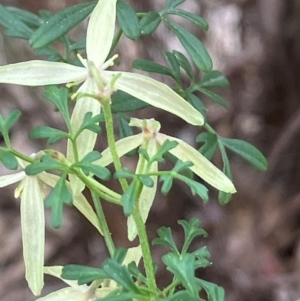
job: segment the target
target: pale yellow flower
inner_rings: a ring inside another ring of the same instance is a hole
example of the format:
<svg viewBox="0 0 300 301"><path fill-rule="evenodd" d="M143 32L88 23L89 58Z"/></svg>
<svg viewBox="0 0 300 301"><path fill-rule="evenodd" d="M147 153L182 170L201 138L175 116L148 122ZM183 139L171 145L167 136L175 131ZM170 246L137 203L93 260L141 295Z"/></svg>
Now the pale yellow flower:
<svg viewBox="0 0 300 301"><path fill-rule="evenodd" d="M54 187L59 179L58 176L44 172L34 176L27 176L24 170L28 163L22 160L18 160L20 171L14 174L0 176L0 188L2 188L15 183L20 182L14 193L15 197L21 199L21 204L20 209L22 237L24 263L25 265L25 277L28 283L28 285L35 296L40 294L44 284L43 276L44 256L45 234L44 194L46 186ZM96 228L102 234L97 217L91 206L83 195L80 194L73 198L73 204ZM31 157L35 158L36 154L32 154Z"/></svg>
<svg viewBox="0 0 300 301"><path fill-rule="evenodd" d="M174 148L169 152L179 159L184 162L191 161L194 165L190 167L191 170L209 184L221 191L229 193L235 193L236 191L232 181L220 170L215 166L199 152L187 143L180 139L160 133L160 123L154 119L142 120L136 118L132 118L130 124L132 126L140 127L143 131L139 134L127 137L116 142L116 147L119 157L121 157L132 150L138 147L146 148L147 151L150 156L154 155L162 144L167 140L178 142L178 145ZM140 195L139 203L139 209L144 222L146 221L155 196L157 187L156 185L157 177L152 176L154 183L154 187L144 187ZM102 152L102 158L94 163L105 166L111 163L113 159L109 148ZM131 241L136 237L137 231L132 216L128 217L128 237ZM152 163L150 172L154 172L157 171L157 163ZM136 170L139 174L139 165ZM139 164L142 159L140 155ZM144 172L141 169L141 174Z"/></svg>
<svg viewBox="0 0 300 301"><path fill-rule="evenodd" d="M79 67L64 63L56 62L38 61L38 60L19 63L0 67L0 83L6 83L23 85L28 86L38 86L67 83L71 83L78 84L83 82L82 86L79 88L78 93L85 94L104 95L111 94L113 89L118 89L138 98L151 105L167 111L177 116L194 125L202 125L204 122L203 116L186 101L166 85L141 74L104 70L113 65L114 57L105 62L111 47L115 31L116 9L116 4L117 0L103 0L98 2L91 15L87 30L87 43L86 48L87 56L87 60L80 59L84 66ZM93 98L85 96L77 100L71 119L72 128L75 132L82 123L85 113L92 112L94 116L100 113L101 107L98 101ZM89 131L85 131L78 137L77 144L78 154L79 160L92 150L95 144L96 138L96 134ZM71 176L71 180L76 182L72 187L75 194L83 190L84 185ZM71 143L68 142L67 159L74 163L74 151ZM109 85L115 77L118 77L114 84L114 88Z"/></svg>
<svg viewBox="0 0 300 301"><path fill-rule="evenodd" d="M22 232L23 254L25 266L25 276L29 286L34 295L39 295L44 284L43 277L44 255L45 233L44 201L43 198L43 185L45 173L40 174L36 176L27 176L24 170L27 164L23 161L19 160L20 171L14 174L2 176L0 178L0 188L19 182L20 182L19 186L15 189L15 196L16 198L20 197L21 201L21 226Z"/></svg>
<svg viewBox="0 0 300 301"><path fill-rule="evenodd" d="M109 294L117 288L117 283L112 280L107 279L103 282L101 287L98 287L98 283L94 282L90 285L78 285L77 281L66 280L61 277L63 266L54 266L50 267L44 267L44 273L55 277L60 279L64 282L70 286L51 293L44 297L36 299L35 301L93 301L97 299L102 298ZM135 261L138 266L140 260L142 256L141 247L139 246L137 247L129 248L125 258L122 265L127 265L132 262Z"/></svg>

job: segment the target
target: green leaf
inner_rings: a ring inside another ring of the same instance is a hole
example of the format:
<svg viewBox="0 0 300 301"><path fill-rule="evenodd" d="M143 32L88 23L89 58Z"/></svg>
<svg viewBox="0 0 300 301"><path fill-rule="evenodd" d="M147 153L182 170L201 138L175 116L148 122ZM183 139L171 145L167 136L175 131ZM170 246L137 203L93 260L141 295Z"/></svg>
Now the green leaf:
<svg viewBox="0 0 300 301"><path fill-rule="evenodd" d="M145 175L141 175L139 176L138 177L139 181L145 186L149 187L153 187L154 186L154 182L152 178L149 176Z"/></svg>
<svg viewBox="0 0 300 301"><path fill-rule="evenodd" d="M165 195L169 193L170 189L172 188L173 182L173 176L170 174L165 175L167 174L160 176L159 182L163 182L163 184L161 188L161 193Z"/></svg>
<svg viewBox="0 0 300 301"><path fill-rule="evenodd" d="M5 32L4 32L7 36L20 38L25 39L29 39L33 31L31 28L30 28L16 16L2 5L0 3L0 24L4 26L6 28Z"/></svg>
<svg viewBox="0 0 300 301"><path fill-rule="evenodd" d="M17 170L18 166L18 162L14 155L13 155L8 151L0 151L0 160L5 167L10 170Z"/></svg>
<svg viewBox="0 0 300 301"><path fill-rule="evenodd" d="M164 55L168 63L172 69L173 73L173 76L179 83L181 79L180 68L179 61L178 63L176 56L172 53L167 51L164 51Z"/></svg>
<svg viewBox="0 0 300 301"><path fill-rule="evenodd" d="M38 27L43 24L43 20L36 15L26 10L17 8L18 7L8 7L7 5L6 9L11 13L18 19L24 23L29 27L35 28Z"/></svg>
<svg viewBox="0 0 300 301"><path fill-rule="evenodd" d="M115 252L113 256L113 261L114 259L117 263L122 264L127 254L128 250L129 249L121 248L117 248L115 251Z"/></svg>
<svg viewBox="0 0 300 301"><path fill-rule="evenodd" d="M175 167L172 170L172 171L178 173L193 166L194 165L193 162L189 161L184 162L180 160L177 160Z"/></svg>
<svg viewBox="0 0 300 301"><path fill-rule="evenodd" d="M72 6L64 9L58 12L48 19L31 37L29 42L32 48L40 48L45 46L53 42L67 33L79 23L85 19L93 10L97 3L98 2L94 1L89 3L83 3Z"/></svg>
<svg viewBox="0 0 300 301"><path fill-rule="evenodd" d="M58 162L51 157L47 155L44 155L41 159L41 161L32 163L30 165L26 166L25 170L26 174L30 176L32 175L36 175L44 171L51 170L62 170L63 168L63 166Z"/></svg>
<svg viewBox="0 0 300 301"><path fill-rule="evenodd" d="M121 198L121 202L123 206L123 211L125 216L127 216L127 217L131 215L135 205L137 201L139 191L138 190L138 189L140 185L138 180L137 179L133 179L132 183L130 184L123 194Z"/></svg>
<svg viewBox="0 0 300 301"><path fill-rule="evenodd" d="M196 281L206 292L208 297L208 301L224 301L225 299L225 292L223 288L213 283L211 283L201 279L196 279Z"/></svg>
<svg viewBox="0 0 300 301"><path fill-rule="evenodd" d="M139 154L145 159L149 162L150 161L150 157L146 149L140 148L138 151Z"/></svg>
<svg viewBox="0 0 300 301"><path fill-rule="evenodd" d="M230 164L224 145L219 142L218 144L221 153L224 166L223 169L224 174L230 179L232 179L232 176ZM232 194L223 192L224 191L220 191L218 196L218 200L220 204L224 205L227 204L230 200L232 196Z"/></svg>
<svg viewBox="0 0 300 301"><path fill-rule="evenodd" d="M129 292L123 293L125 292L120 292L117 290L114 291L108 295L104 297L99 298L101 299L96 299L95 301L125 301L140 300L138 299L142 296L139 294L137 294L133 292Z"/></svg>
<svg viewBox="0 0 300 301"><path fill-rule="evenodd" d="M86 49L86 37L85 37L83 38L82 38L78 41L72 44L69 49L71 50L69 51L76 51L84 49Z"/></svg>
<svg viewBox="0 0 300 301"><path fill-rule="evenodd" d="M88 162L84 163L85 162L81 162L76 165L79 166L81 168L83 173L87 176L91 173L92 174L99 178L99 179L107 181L111 178L111 172L106 168L98 165L92 164Z"/></svg>
<svg viewBox="0 0 300 301"><path fill-rule="evenodd" d="M200 87L207 88L218 88L227 87L229 86L229 82L225 76L219 71L215 70L212 70L204 75L199 84Z"/></svg>
<svg viewBox="0 0 300 301"><path fill-rule="evenodd" d="M103 270L97 268L80 265L67 265L63 267L61 276L63 279L70 280L77 280L79 285L86 284L87 284L93 281L106 278L107 276L104 272Z"/></svg>
<svg viewBox="0 0 300 301"><path fill-rule="evenodd" d="M152 242L152 245L163 245L169 247L172 251L173 253L180 254L178 250L172 235L171 229L168 227L164 227L164 226L160 228L157 231L159 238L155 238Z"/></svg>
<svg viewBox="0 0 300 301"><path fill-rule="evenodd" d="M209 261L210 256L211 256L209 251L208 251L206 246L203 247L197 250L192 253L195 257L196 258L195 265L195 269L208 267L209 266L212 264L210 260Z"/></svg>
<svg viewBox="0 0 300 301"><path fill-rule="evenodd" d="M84 117L82 124L78 130L76 134L77 135L79 135L84 129L89 130L95 133L100 133L101 129L100 125L99 127L99 122L102 121L102 115L100 114L93 116L92 112L87 112Z"/></svg>
<svg viewBox="0 0 300 301"><path fill-rule="evenodd" d="M190 188L193 195L198 195L202 198L204 202L207 202L209 198L208 197L208 189L203 185L194 180L191 179L187 177L180 177L180 179L186 183Z"/></svg>
<svg viewBox="0 0 300 301"><path fill-rule="evenodd" d="M118 115L119 127L120 139L130 136L132 136L134 134L132 129L133 128L129 126L130 117L129 119L127 116L122 115Z"/></svg>
<svg viewBox="0 0 300 301"><path fill-rule="evenodd" d="M114 175L114 178L118 179L123 178L132 178L136 175L128 169L127 168L123 168L121 171L117 171Z"/></svg>
<svg viewBox="0 0 300 301"><path fill-rule="evenodd" d="M58 62L63 60L62 56L54 49L49 47L45 48L41 48L36 50L37 55L42 56L46 56L50 62L51 61Z"/></svg>
<svg viewBox="0 0 300 301"><path fill-rule="evenodd" d="M198 135L196 140L197 142L201 142L205 143L200 147L199 152L209 160L211 160L211 159L215 153L218 147L218 136L215 134L207 132L205 132Z"/></svg>
<svg viewBox="0 0 300 301"><path fill-rule="evenodd" d="M69 109L68 104L68 89L66 88L60 88L55 85L49 85L51 86L46 86L43 95L43 97L47 99L52 103L53 103L63 116L66 122L70 121Z"/></svg>
<svg viewBox="0 0 300 301"><path fill-rule="evenodd" d="M60 130L56 129L46 126L37 126L31 130L29 136L33 139L39 139L48 138L47 144L52 144L63 138L67 138L69 134Z"/></svg>
<svg viewBox="0 0 300 301"><path fill-rule="evenodd" d="M243 158L251 164L260 170L264 171L267 169L268 165L266 158L263 155L259 150L249 143L241 140L235 139L223 138L219 138L219 140L223 145Z"/></svg>
<svg viewBox="0 0 300 301"><path fill-rule="evenodd" d="M206 49L201 42L201 41L188 31L184 28L177 24L169 20L164 19L166 20L165 21L169 26L174 33L176 34L182 45L186 50L189 54L191 58L199 69L205 72L208 72L212 70L212 62L211 58Z"/></svg>
<svg viewBox="0 0 300 301"><path fill-rule="evenodd" d="M166 11L165 14L171 14L178 15L188 20L202 28L202 29L207 30L209 29L209 26L206 20L199 16L195 14L179 9L170 9Z"/></svg>
<svg viewBox="0 0 300 301"><path fill-rule="evenodd" d="M164 162L164 158L163 158L171 149L175 148L178 144L178 142L176 141L171 141L167 139L160 147L157 152L151 159L151 163L156 161L160 162Z"/></svg>
<svg viewBox="0 0 300 301"><path fill-rule="evenodd" d="M135 111L149 106L148 104L122 91L118 90L112 96L112 101L111 108L113 113L121 113Z"/></svg>
<svg viewBox="0 0 300 301"><path fill-rule="evenodd" d="M180 65L185 71L186 72L190 79L190 80L194 80L194 73L190 64L188 60L181 52L177 51L174 50L173 52L177 60Z"/></svg>
<svg viewBox="0 0 300 301"><path fill-rule="evenodd" d="M112 279L122 286L126 291L132 292L138 294L139 294L139 289L138 289L133 281L131 276L127 268L119 263L113 259L106 259L103 263L102 270L107 274L108 278Z"/></svg>
<svg viewBox="0 0 300 301"><path fill-rule="evenodd" d="M141 273L137 266L135 261L131 262L128 266L128 269L129 273L137 279L137 281L147 284L147 282L148 282L146 277Z"/></svg>
<svg viewBox="0 0 300 301"><path fill-rule="evenodd" d="M209 90L199 87L198 90L199 91L204 94L210 98L211 98L212 101L224 107L227 107L227 104L225 99L219 95Z"/></svg>
<svg viewBox="0 0 300 301"><path fill-rule="evenodd" d="M196 109L202 114L205 120L206 120L206 115L207 111L206 107L199 97L191 93L186 93L185 96L186 100Z"/></svg>
<svg viewBox="0 0 300 301"><path fill-rule="evenodd" d="M183 227L185 236L184 244L182 250L182 254L185 254L187 251L190 245L195 238L199 236L207 236L207 232L200 228L200 220L196 218L193 218L188 222L184 220L179 220L178 223L179 224Z"/></svg>
<svg viewBox="0 0 300 301"><path fill-rule="evenodd" d="M56 184L54 188L50 193L45 200L45 206L49 208L51 208L51 224L53 228L58 228L61 226L63 217L63 206L64 204L71 205L73 200L70 192L68 188L67 189L66 181L64 176L61 176Z"/></svg>
<svg viewBox="0 0 300 301"><path fill-rule="evenodd" d="M184 0L168 0L166 6L166 10L168 10L177 6L186 1Z"/></svg>
<svg viewBox="0 0 300 301"><path fill-rule="evenodd" d="M179 280L180 280L182 284L190 293L194 297L198 296L199 287L195 280L194 264L195 260L194 256L192 254L188 253L179 256L173 253L169 253L162 256L162 262L166 265L168 270Z"/></svg>
<svg viewBox="0 0 300 301"><path fill-rule="evenodd" d="M131 39L135 40L139 38L141 32L140 31L139 21L137 17L136 13L133 9L129 4L119 0L117 3L117 18L121 28L126 36Z"/></svg>
<svg viewBox="0 0 300 301"><path fill-rule="evenodd" d="M191 296L190 292L189 292L185 290L181 290L166 298L162 299L158 299L157 301L206 301L201 298L193 296Z"/></svg>
<svg viewBox="0 0 300 301"><path fill-rule="evenodd" d="M141 59L136 59L132 64L132 66L133 68L149 72L157 73L171 76L172 77L173 77L173 73L172 70L162 65L152 61Z"/></svg>
<svg viewBox="0 0 300 301"><path fill-rule="evenodd" d="M20 117L22 113L21 112L21 111L17 109L13 109L15 110L10 111L5 121L5 126L8 132L13 126L14 126Z"/></svg>
<svg viewBox="0 0 300 301"><path fill-rule="evenodd" d="M142 37L143 36L151 34L154 32L161 22L161 18L160 14L155 11L151 11L147 13L141 18L139 24Z"/></svg>
<svg viewBox="0 0 300 301"><path fill-rule="evenodd" d="M90 163L100 159L102 156L100 152L96 151L92 151L90 152L86 155L85 156L81 161L83 163Z"/></svg>

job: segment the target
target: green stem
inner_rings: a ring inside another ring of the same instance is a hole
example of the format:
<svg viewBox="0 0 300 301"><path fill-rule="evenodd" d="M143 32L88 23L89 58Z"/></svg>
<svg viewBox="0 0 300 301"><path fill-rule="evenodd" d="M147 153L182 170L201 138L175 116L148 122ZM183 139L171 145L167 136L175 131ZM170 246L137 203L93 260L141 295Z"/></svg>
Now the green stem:
<svg viewBox="0 0 300 301"><path fill-rule="evenodd" d="M119 156L117 152L115 139L113 125L113 119L110 104L111 100L106 98L101 100L105 121L107 136L108 143L112 156L114 165L117 172L122 170L122 167ZM119 181L124 192L127 189L128 185L126 179L122 178L123 179L119 179Z"/></svg>
<svg viewBox="0 0 300 301"><path fill-rule="evenodd" d="M147 234L145 225L140 214L139 210L136 205L133 211L132 215L136 224L137 229L140 243L143 255L144 261L143 259L147 278L148 279L149 289L152 291L156 291L157 289L156 281L153 266L153 262L151 254L149 242Z"/></svg>
<svg viewBox="0 0 300 301"><path fill-rule="evenodd" d="M150 250L150 247L146 230L145 225L142 219L138 208L135 206L132 214L137 227L138 234L144 260L144 264L146 273L149 283L149 289L156 292L157 288L153 266L153 262ZM101 103L102 105L105 119L107 135L108 142L111 153L116 171L121 171L122 167L116 148L114 133L113 128L113 120L110 105L110 99L102 99ZM124 192L128 186L126 179L119 179L121 185Z"/></svg>
<svg viewBox="0 0 300 301"><path fill-rule="evenodd" d="M100 229L104 232L103 233L104 239L110 255L112 258L115 252L115 246L110 233L106 219L104 214L103 209L100 198L92 191L91 192L91 193L94 204L99 222Z"/></svg>
<svg viewBox="0 0 300 301"><path fill-rule="evenodd" d="M121 198L120 194L117 193L111 190L94 179L90 177L88 177L84 175L75 169L74 168L73 172L90 190L94 192L100 197L104 199L109 202L120 205L121 204L120 200Z"/></svg>
<svg viewBox="0 0 300 301"><path fill-rule="evenodd" d="M14 156L19 158L27 162L32 163L35 161L34 158L32 158L23 154L12 148L9 149L9 150L11 154L15 155Z"/></svg>

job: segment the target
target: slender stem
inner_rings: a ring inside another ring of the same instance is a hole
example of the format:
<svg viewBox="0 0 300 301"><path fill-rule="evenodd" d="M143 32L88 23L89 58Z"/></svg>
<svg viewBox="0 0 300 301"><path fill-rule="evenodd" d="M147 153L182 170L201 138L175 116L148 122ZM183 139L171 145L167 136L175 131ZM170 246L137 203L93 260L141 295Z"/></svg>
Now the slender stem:
<svg viewBox="0 0 300 301"><path fill-rule="evenodd" d="M150 247L145 225L141 217L139 210L137 206L135 206L132 215L136 224L140 243L143 255L146 274L149 282L149 287L152 291L156 291L157 288L153 266L153 262L150 250ZM113 122L111 110L110 105L110 99L103 99L101 103L102 105L105 119L107 135L108 142L116 171L120 171L122 167L116 148L113 127ZM120 183L124 192L127 189L128 185L126 179L119 179Z"/></svg>
<svg viewBox="0 0 300 301"><path fill-rule="evenodd" d="M91 193L94 204L99 222L100 229L104 232L103 233L104 239L110 255L112 258L115 252L115 246L111 236L105 216L103 210L100 198L92 191L91 192Z"/></svg>
<svg viewBox="0 0 300 301"><path fill-rule="evenodd" d="M73 170L73 172L88 188L94 192L100 197L104 199L109 202L120 205L121 204L120 200L121 198L120 194L117 193L111 190L94 179L86 176L76 170Z"/></svg>
<svg viewBox="0 0 300 301"><path fill-rule="evenodd" d="M149 242L147 234L145 225L140 214L139 210L136 205L135 207L132 214L132 215L136 224L137 229L140 243L144 259L144 265L147 277L149 284L149 289L152 291L156 291L157 289L156 281L153 266L153 262L151 254Z"/></svg>
<svg viewBox="0 0 300 301"><path fill-rule="evenodd" d="M9 149L10 153L11 153L15 156L27 162L32 163L34 162L34 158L32 158L23 154L12 148Z"/></svg>
<svg viewBox="0 0 300 301"><path fill-rule="evenodd" d="M170 292L173 292L176 287L177 286L181 283L180 282L179 280L173 280L172 283L165 288L162 293L163 293L164 296L168 295L166 294L171 295Z"/></svg>
<svg viewBox="0 0 300 301"><path fill-rule="evenodd" d="M112 155L113 161L115 168L116 171L121 171L122 167L119 156L117 152L114 133L113 124L113 119L110 104L110 99L103 99L101 102L103 109L103 110L105 121L107 136L108 144ZM128 186L126 179L122 178L123 179L119 179L119 181L124 192L127 188Z"/></svg>

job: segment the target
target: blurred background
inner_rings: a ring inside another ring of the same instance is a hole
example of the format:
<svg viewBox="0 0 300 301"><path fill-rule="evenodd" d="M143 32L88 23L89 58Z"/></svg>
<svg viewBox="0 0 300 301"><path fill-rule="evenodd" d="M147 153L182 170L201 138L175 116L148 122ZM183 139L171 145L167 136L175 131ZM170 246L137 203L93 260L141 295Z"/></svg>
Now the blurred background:
<svg viewBox="0 0 300 301"><path fill-rule="evenodd" d="M211 253L213 266L200 272L198 276L225 287L227 301L295 301L300 298L300 143L300 104L300 2L295 0L188 0L180 7L205 17L211 27L207 34L185 22L178 20L204 41L214 61L214 68L223 72L230 81L230 87L219 91L228 101L228 109L224 109L212 104L208 104L208 120L221 136L242 139L254 144L265 154L269 162L269 170L265 173L259 172L232 154L231 158L234 179L238 192L227 206L220 206L213 190L209 204L204 205L200 199L194 198L184 185L176 183L167 198L158 194L153 211L148 220L149 236L154 239L158 226L171 226L180 243L183 234L176 220L195 216L201 219L204 228L210 237L197 241L198 246L206 245ZM24 301L35 300L25 284L19 216L19 200L14 200L12 192L14 187L0 190L0 299L7 301ZM47 224L46 263L50 265L74 263L98 266L108 253L91 225L74 210L65 210L65 220L62 229L54 230ZM61 118L41 96L42 89L30 88L8 85L0 85L0 110L3 115L13 108L21 109L23 113L20 123L12 130L12 139L14 147L28 154L46 147L44 143L28 140L28 130L34 126L45 124L56 127L64 127ZM132 60L136 58L154 59L165 64L161 50L182 50L178 39L162 24L153 36L134 42L122 37L120 47L120 70L130 70ZM152 109L146 109L136 113L139 118L154 117L162 123L162 132L178 136L192 143L201 129L190 127L167 113ZM36 58L35 54L24 41L6 38L0 30L0 65ZM36 12L43 8L54 12L65 7L83 1L75 0L0 0L0 4L14 6ZM130 246L126 239L125 222L121 215L121 210L110 205L105 205L110 227L118 246ZM165 0L148 0L138 1L130 0L138 12L163 8ZM43 294L63 286L61 282L46 277L46 284ZM168 274L161 268L157 276L162 287L167 281ZM73 34L82 36L88 23L84 22ZM152 250L156 260L163 254L164 250L156 247ZM135 159L129 158L124 161L126 165L134 169ZM99 151L103 150L106 144L104 137L98 140ZM220 167L221 160L217 155L213 162ZM62 151L66 146L62 143L56 147ZM6 174L6 170L1 165L0 170L1 175Z"/></svg>

